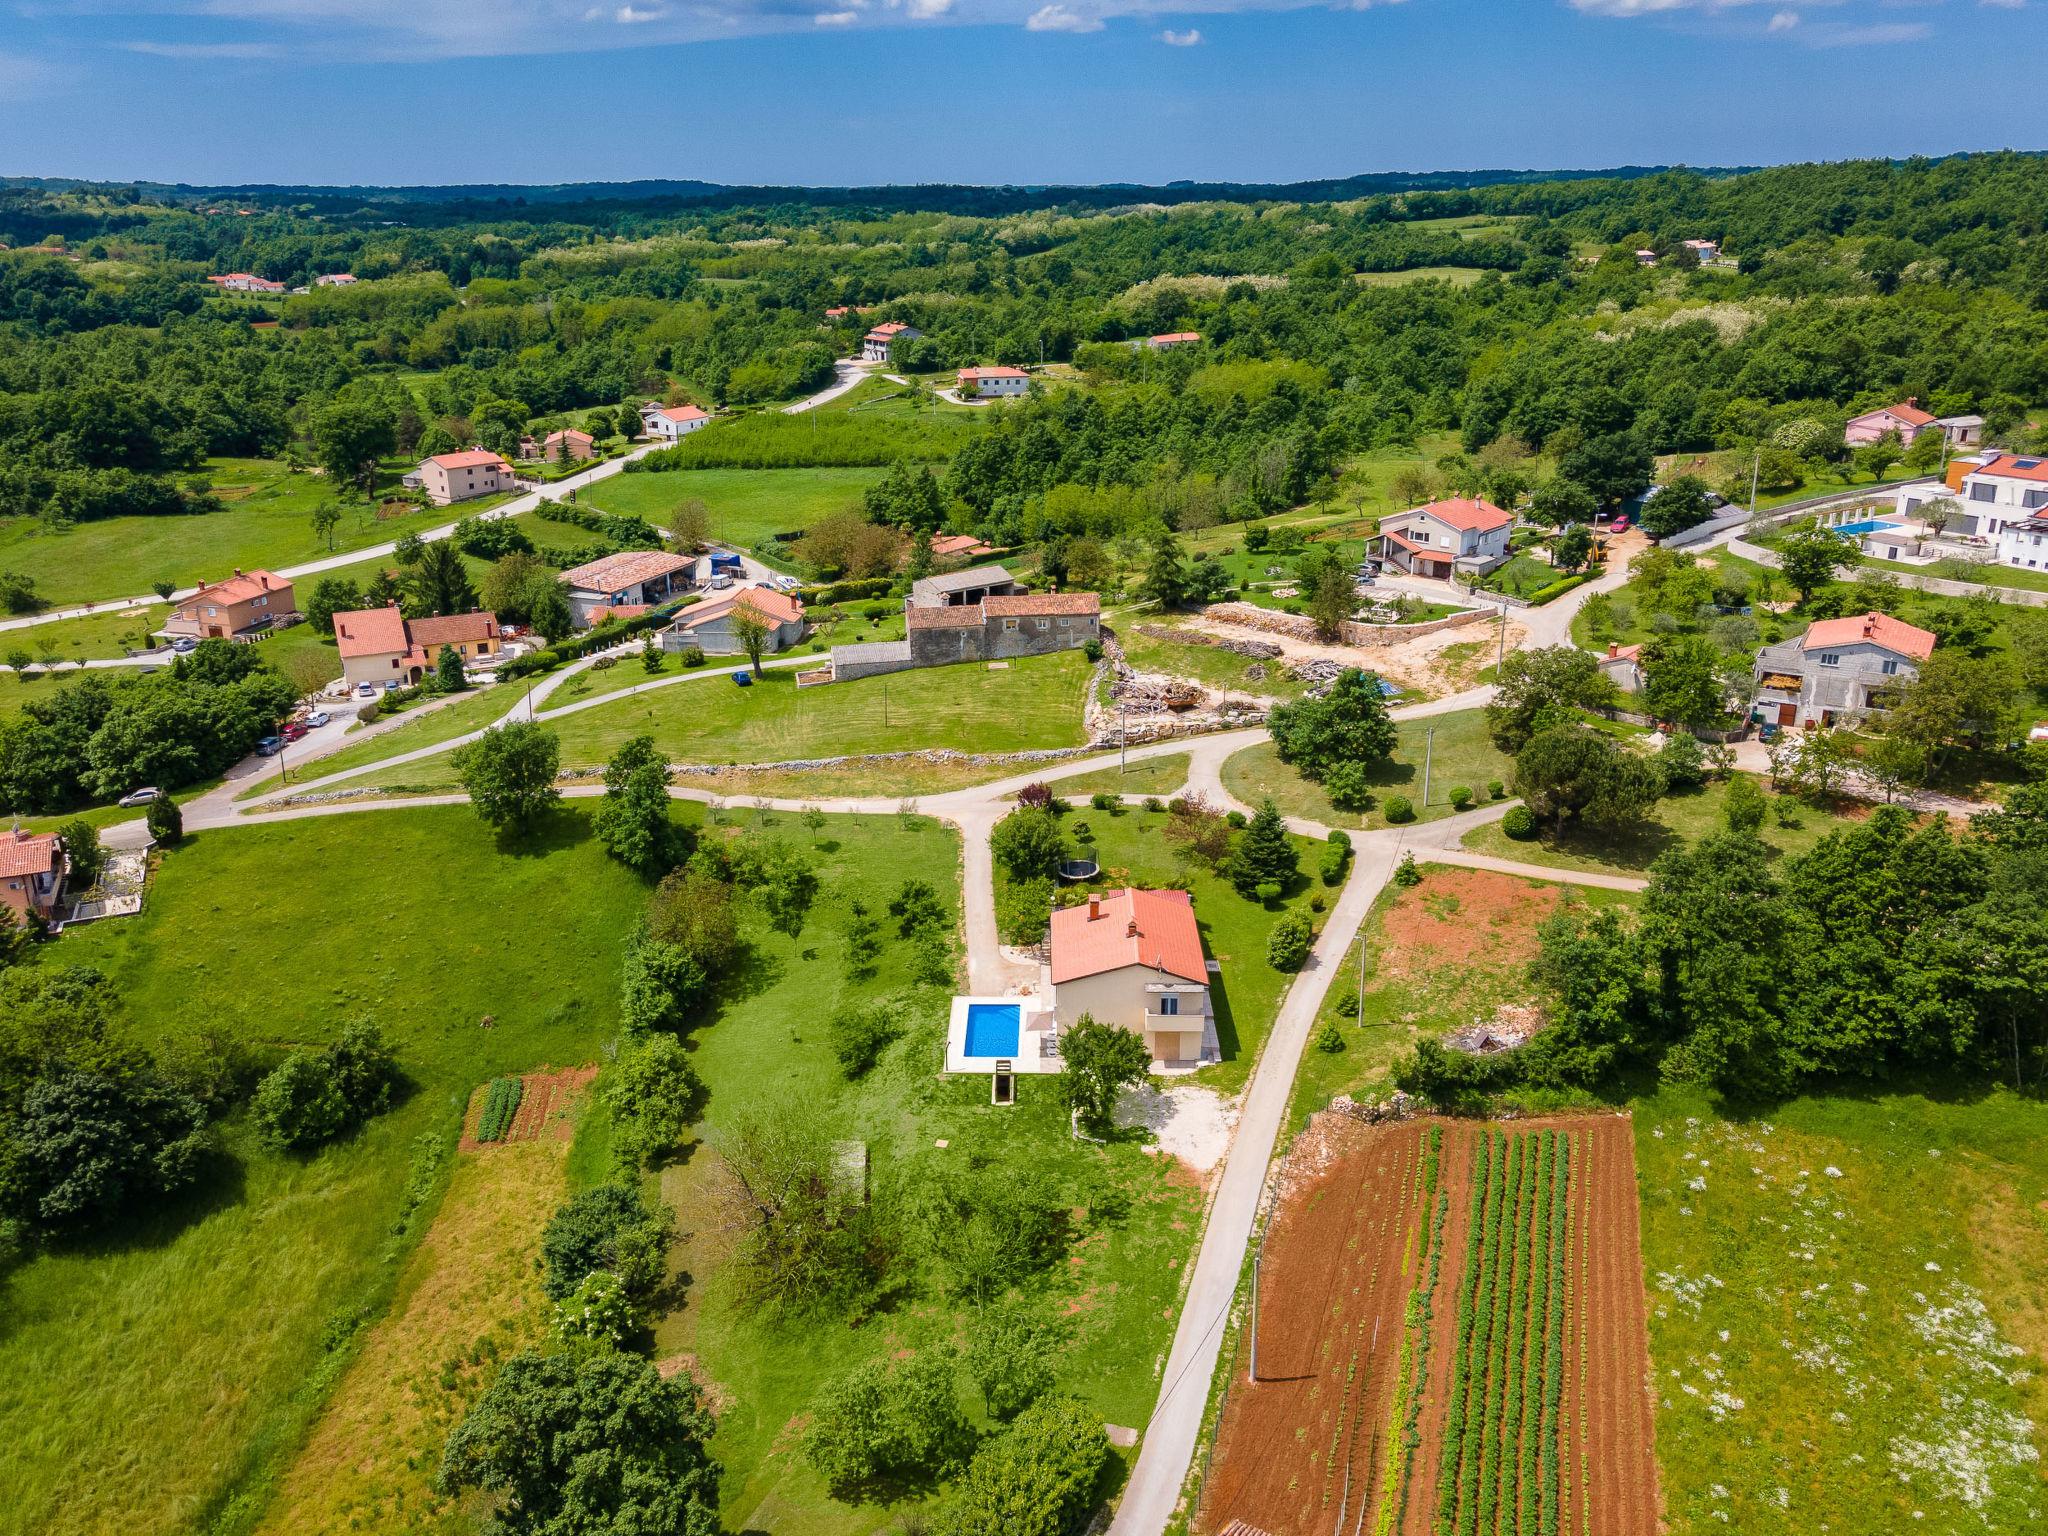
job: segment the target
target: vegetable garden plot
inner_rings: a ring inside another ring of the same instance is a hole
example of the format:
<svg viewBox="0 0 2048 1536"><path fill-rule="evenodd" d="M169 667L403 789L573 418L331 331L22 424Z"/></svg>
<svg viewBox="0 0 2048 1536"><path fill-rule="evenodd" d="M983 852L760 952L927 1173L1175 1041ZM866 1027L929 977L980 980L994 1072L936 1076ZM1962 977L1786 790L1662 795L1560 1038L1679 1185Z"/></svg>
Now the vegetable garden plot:
<svg viewBox="0 0 2048 1536"><path fill-rule="evenodd" d="M546 1069L520 1076L497 1078L479 1087L473 1094L466 1113L461 1146L465 1152L496 1143L539 1140L544 1136L566 1141L574 1133L570 1111L597 1074L596 1066L556 1070Z"/></svg>
<svg viewBox="0 0 2048 1536"><path fill-rule="evenodd" d="M1618 1116L1517 1122L1508 1126L1433 1121L1372 1128L1325 1115L1309 1131L1314 1171L1284 1189L1267 1235L1260 1271L1256 1380L1250 1379L1254 1322L1245 1321L1195 1525L1213 1533L1239 1519L1274 1536L1651 1536L1658 1514L1630 1126Z"/></svg>

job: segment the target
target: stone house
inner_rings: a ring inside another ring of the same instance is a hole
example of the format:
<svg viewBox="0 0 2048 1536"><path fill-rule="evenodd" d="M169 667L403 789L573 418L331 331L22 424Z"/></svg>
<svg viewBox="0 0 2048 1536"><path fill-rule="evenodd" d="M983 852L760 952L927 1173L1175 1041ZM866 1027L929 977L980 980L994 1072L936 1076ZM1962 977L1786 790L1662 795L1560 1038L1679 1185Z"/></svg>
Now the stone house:
<svg viewBox="0 0 2048 1536"><path fill-rule="evenodd" d="M745 653L732 621L741 609L749 610L767 626L764 654L780 653L801 641L806 627L804 604L796 598L768 587L754 586L714 594L706 600L685 610L662 632L661 645L666 651L679 652L694 644L707 655L737 655Z"/></svg>
<svg viewBox="0 0 2048 1536"><path fill-rule="evenodd" d="M1754 661L1755 696L1751 718L1776 726L1829 726L1852 723L1870 712L1884 710L1889 692L1914 679L1936 645L1936 635L1888 615L1874 613L1814 622L1799 639L1763 648Z"/></svg>

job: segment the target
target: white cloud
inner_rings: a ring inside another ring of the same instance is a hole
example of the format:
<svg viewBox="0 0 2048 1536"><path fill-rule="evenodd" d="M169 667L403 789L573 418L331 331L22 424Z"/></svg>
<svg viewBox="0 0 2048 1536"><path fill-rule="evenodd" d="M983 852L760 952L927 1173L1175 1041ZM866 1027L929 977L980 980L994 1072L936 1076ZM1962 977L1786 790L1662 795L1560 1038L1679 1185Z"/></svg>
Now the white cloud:
<svg viewBox="0 0 2048 1536"><path fill-rule="evenodd" d="M1797 13L1792 11L1781 11L1775 13L1770 17L1766 30L1771 33L1780 33L1798 26L1801 19Z"/></svg>
<svg viewBox="0 0 2048 1536"><path fill-rule="evenodd" d="M1978 0L1981 6L2011 10L2024 9L2027 0Z"/></svg>
<svg viewBox="0 0 2048 1536"><path fill-rule="evenodd" d="M1028 17L1025 24L1028 30L1039 32L1045 31L1075 33L1088 33L1102 30L1105 24L1099 16L1079 13L1062 4L1052 3L1043 6Z"/></svg>
<svg viewBox="0 0 2048 1536"><path fill-rule="evenodd" d="M1812 47L1827 48L1888 45L1921 41L1932 35L1932 26L1923 22L1859 24L1828 22L1809 25L1801 30L1800 40Z"/></svg>
<svg viewBox="0 0 2048 1536"><path fill-rule="evenodd" d="M841 11L816 13L812 18L815 25L819 27L839 27L850 26L858 20L858 12L850 9Z"/></svg>
<svg viewBox="0 0 2048 1536"><path fill-rule="evenodd" d="M1204 41L1203 35L1199 29L1190 29L1183 31L1176 31L1170 28L1161 32L1160 40L1168 46L1182 48L1198 46Z"/></svg>
<svg viewBox="0 0 2048 1536"><path fill-rule="evenodd" d="M260 59L278 57L284 51L277 44L253 42L173 43L150 41L137 41L122 45L126 51L151 56L172 59Z"/></svg>
<svg viewBox="0 0 2048 1536"><path fill-rule="evenodd" d="M635 25L653 23L665 19L668 13L665 8L657 7L642 9L629 3L619 7L614 14L615 21L622 25Z"/></svg>
<svg viewBox="0 0 2048 1536"><path fill-rule="evenodd" d="M954 0L909 0L906 8L909 18L916 20L929 20L945 15L952 10Z"/></svg>

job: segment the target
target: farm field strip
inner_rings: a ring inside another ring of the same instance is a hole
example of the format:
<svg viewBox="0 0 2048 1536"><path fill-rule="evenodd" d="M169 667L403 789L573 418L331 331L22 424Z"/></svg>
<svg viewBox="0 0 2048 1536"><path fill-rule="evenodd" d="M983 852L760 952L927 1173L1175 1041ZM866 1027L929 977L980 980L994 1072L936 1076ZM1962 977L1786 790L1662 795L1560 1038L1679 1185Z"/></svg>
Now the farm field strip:
<svg viewBox="0 0 2048 1536"><path fill-rule="evenodd" d="M1310 1125L1308 1174L1287 1180L1262 1253L1260 1319L1267 1348L1256 1383L1234 1374L1219 1421L1215 1452L1194 1529L1218 1532L1237 1519L1274 1536L1572 1536L1651 1536L1659 1524L1631 1129L1625 1117L1612 1116L1488 1126L1454 1122L1379 1127ZM1321 1325L1312 1381L1289 1375L1306 1328Z"/></svg>

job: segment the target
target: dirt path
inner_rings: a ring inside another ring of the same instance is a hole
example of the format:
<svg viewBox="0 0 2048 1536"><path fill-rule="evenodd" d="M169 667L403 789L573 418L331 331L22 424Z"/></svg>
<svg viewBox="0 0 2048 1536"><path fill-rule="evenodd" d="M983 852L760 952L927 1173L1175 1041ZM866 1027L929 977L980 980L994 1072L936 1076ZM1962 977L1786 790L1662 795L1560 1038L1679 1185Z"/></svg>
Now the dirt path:
<svg viewBox="0 0 2048 1536"><path fill-rule="evenodd" d="M1325 660L1375 671L1412 692L1431 697L1473 686L1477 673L1492 662L1499 643L1498 621L1481 622L1445 629L1387 645L1365 647L1321 643L1197 616L1186 621L1186 627L1220 638L1255 639L1279 646L1284 661ZM1479 651L1460 663L1447 662L1443 654L1452 647L1479 644ZM1509 619L1508 648L1519 648L1527 634L1525 627Z"/></svg>

